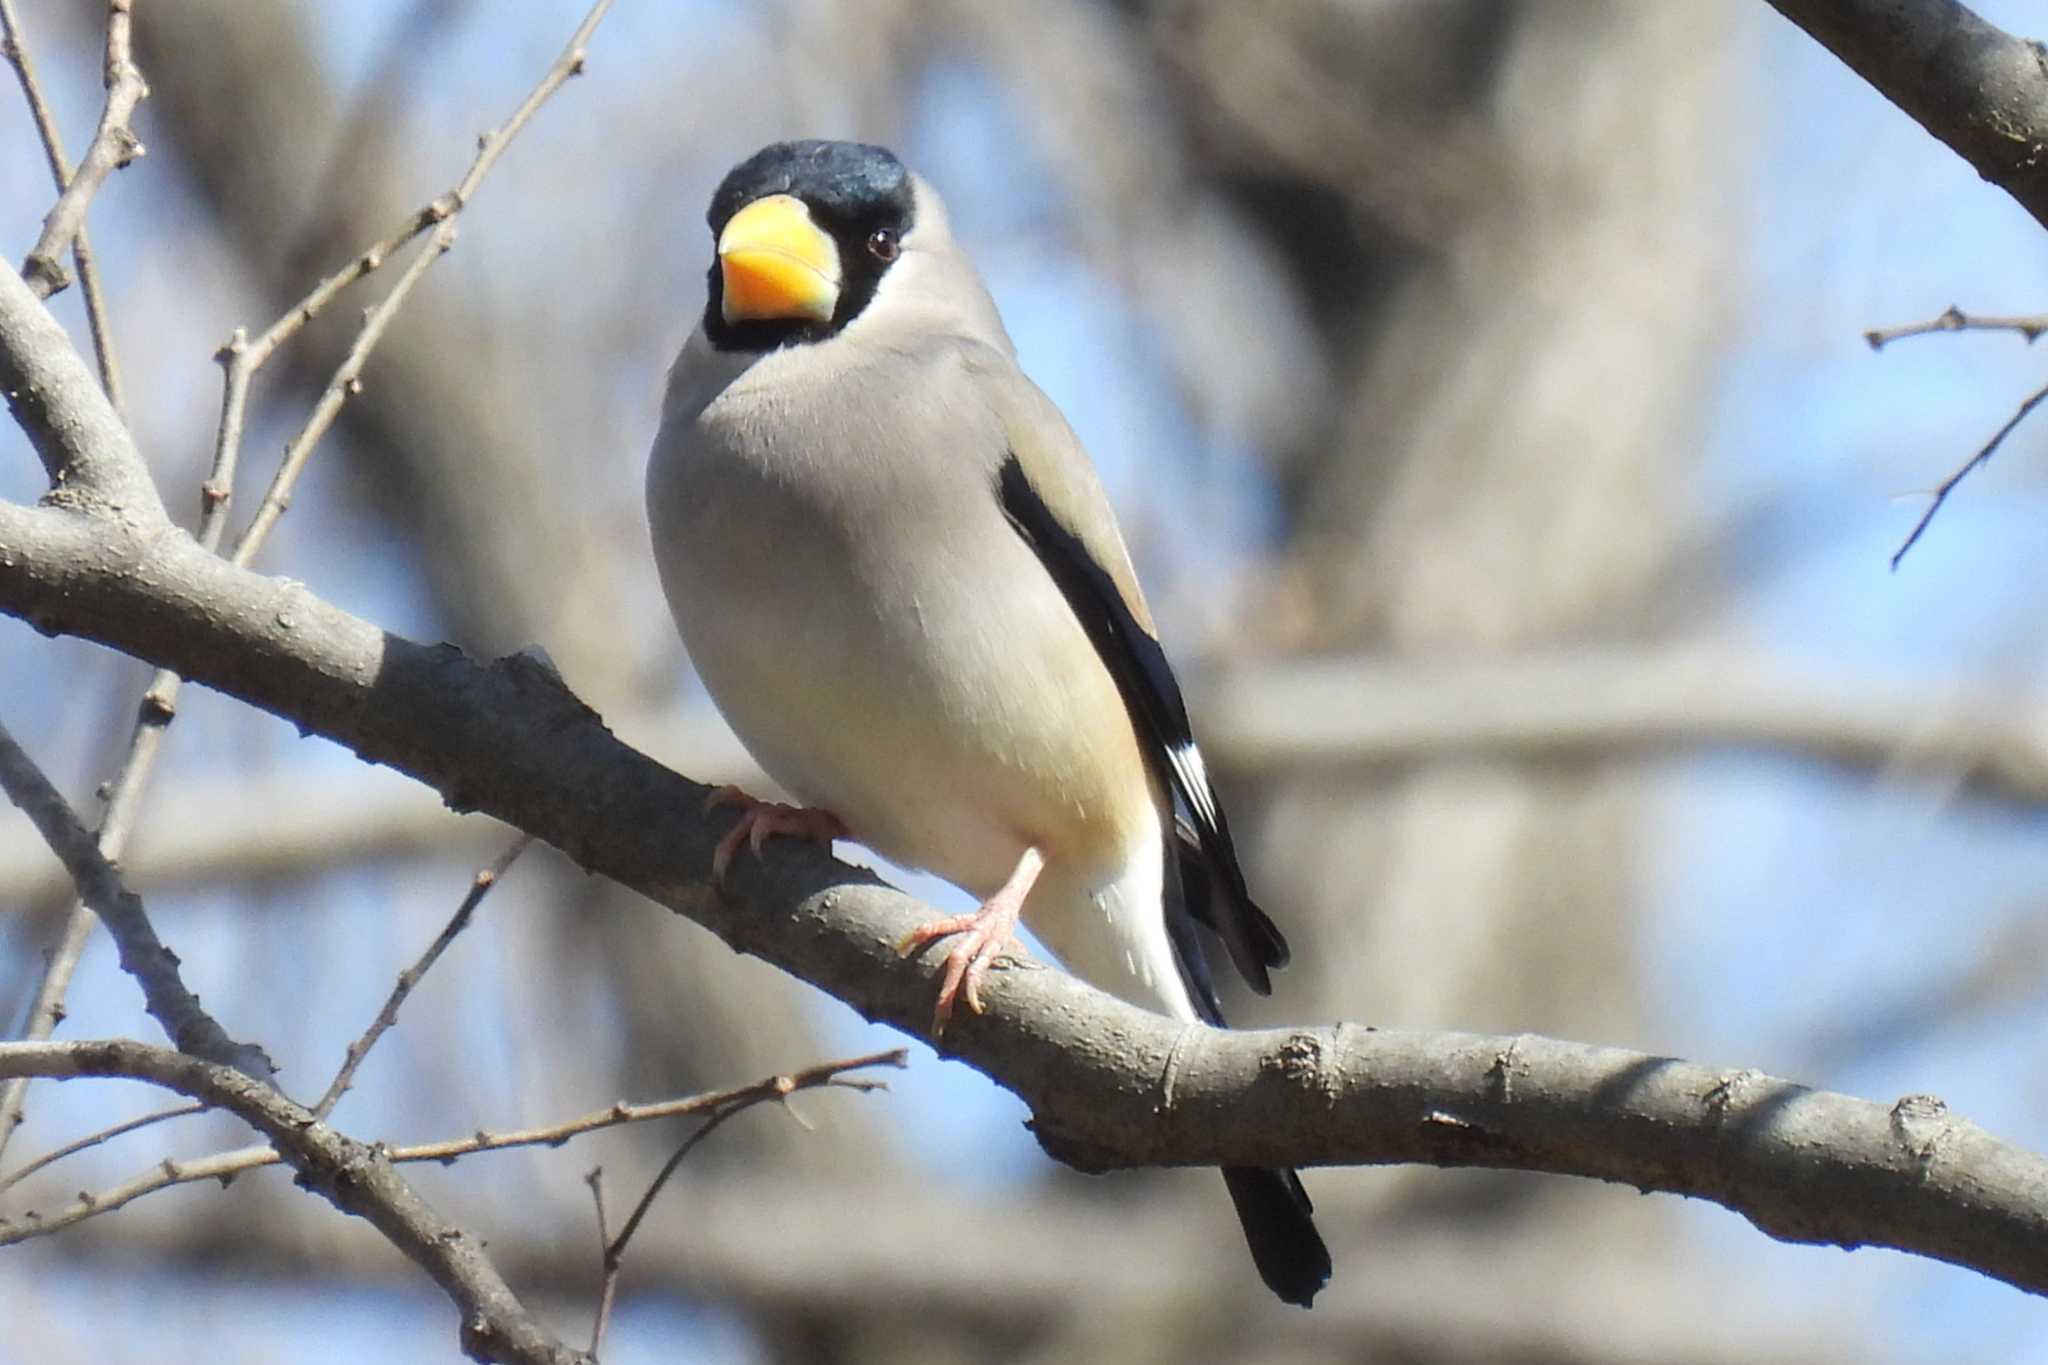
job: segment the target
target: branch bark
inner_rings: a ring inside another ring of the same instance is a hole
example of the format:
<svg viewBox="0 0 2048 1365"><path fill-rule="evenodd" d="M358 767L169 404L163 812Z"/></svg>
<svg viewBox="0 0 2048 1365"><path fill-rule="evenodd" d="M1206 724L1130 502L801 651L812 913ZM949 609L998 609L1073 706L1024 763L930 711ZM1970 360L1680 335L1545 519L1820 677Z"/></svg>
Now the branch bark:
<svg viewBox="0 0 2048 1365"><path fill-rule="evenodd" d="M260 1048L233 1040L181 980L178 960L156 933L139 898L123 885L119 872L101 851L93 834L84 828L67 802L17 744L4 724L0 724L0 788L34 823L72 879L80 900L106 923L117 944L122 968L141 986L148 1010L180 1051L240 1070L265 1082L274 1074L270 1061Z"/></svg>
<svg viewBox="0 0 2048 1365"><path fill-rule="evenodd" d="M21 270L39 296L47 297L68 285L69 277L61 258L83 230L89 205L108 175L142 155L143 147L130 125L136 106L149 92L132 55L132 0L107 0L108 17L103 77L108 96L92 143L46 217L42 232Z"/></svg>
<svg viewBox="0 0 2048 1365"><path fill-rule="evenodd" d="M1257 1034L1183 1029L1047 970L1007 970L989 985L989 1014L956 1020L943 1045L1027 1101L1046 1149L1079 1166L1428 1162L1569 1173L1716 1200L1780 1239L1890 1246L1969 1266L2034 1292L2048 1291L2048 1161L1998 1141L1919 1096L1887 1108L1757 1075L1551 1040L1370 1032L1349 1026ZM521 655L480 666L450 647L416 644L339 610L299 584L262 576L217 560L180 531L61 503L32 509L0 503L0 608L48 631L98 640L260 706L434 786L453 807L489 811L875 1018L915 1034L927 1019L937 974L927 961L899 961L892 944L931 911L866 874L801 845L740 862L723 892L707 882L713 846L729 820L700 813L707 791L622 745L547 667ZM16 408L54 469L117 465L133 451L80 446L112 419L95 385L61 382L50 401ZM4 366L90 380L67 340L23 324L40 306L18 279L0 277L0 344L40 346Z"/></svg>
<svg viewBox="0 0 2048 1365"><path fill-rule="evenodd" d="M585 1358L553 1338L521 1304L470 1233L441 1219L407 1184L381 1149L355 1140L314 1119L310 1111L239 1072L164 1049L126 1041L0 1043L0 1077L126 1077L147 1080L238 1116L269 1138L306 1188L320 1195L341 1212L366 1218L399 1250L427 1272L461 1310L463 1347L474 1359L536 1365L579 1365Z"/></svg>
<svg viewBox="0 0 2048 1365"><path fill-rule="evenodd" d="M2048 227L2048 48L1994 27L1957 0L1769 0L1773 8L1816 40L1994 184L2005 190L2044 227Z"/></svg>

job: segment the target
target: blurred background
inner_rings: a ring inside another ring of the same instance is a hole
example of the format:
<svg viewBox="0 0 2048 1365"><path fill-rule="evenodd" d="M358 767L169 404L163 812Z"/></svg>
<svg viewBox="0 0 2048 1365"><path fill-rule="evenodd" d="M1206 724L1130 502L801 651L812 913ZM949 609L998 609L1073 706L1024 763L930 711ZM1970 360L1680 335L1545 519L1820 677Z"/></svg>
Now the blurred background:
<svg viewBox="0 0 2048 1365"><path fill-rule="evenodd" d="M729 165L773 137L824 134L887 142L940 186L1033 374L1072 418L1110 483L1263 897L1297 950L1272 1000L1236 999L1234 1019L1538 1032L1752 1067L1881 1100L1928 1090L2008 1139L2048 1148L2047 418L2022 428L1893 573L1886 562L1942 477L2048 378L2048 360L2009 335L1931 336L1872 354L1860 332L1963 307L2013 313L2048 307L2048 242L2038 225L1757 0L1407 0L724 3L621 4L572 82L514 145L379 353L261 563L394 630L494 655L538 642L625 738L698 779L756 781L690 675L650 568L639 486L665 368L702 307L707 195ZM1254 1277L1211 1172L1077 1177L1039 1155L1008 1095L920 1045L886 1097L822 1093L733 1122L689 1159L630 1253L606 1361L2048 1361L2048 1308L1969 1273L1897 1255L1778 1246L1724 1210L1566 1179L1408 1168L1308 1173L1338 1273L1312 1314L1274 1304ZM561 48L582 0L377 0L322 6L186 0L138 6L145 158L113 179L92 213L136 429L172 508L191 525L218 407L214 351L448 186ZM234 1035L263 1041L309 1099L508 833L272 718L190 688L127 864L196 987ZM900 1041L680 920L537 849L518 865L369 1060L336 1122L397 1144L716 1087ZM456 1359L450 1306L375 1234L267 1172L171 1193L0 1255L1 1357L26 1361ZM568 1338L585 1339L599 1268L585 1172L602 1163L615 1206L635 1196L681 1134L653 1126L410 1172ZM117 763L146 673L134 662L0 618L0 715L84 809ZM47 849L0 809L0 1024L18 1029L69 901ZM263 372L240 493L244 513L353 332L346 306ZM12 1215L247 1136L209 1116L108 1143L0 1197ZM75 157L99 111L97 6L19 6ZM139 1085L39 1084L6 1166L164 1102ZM12 82L0 89L0 242L18 260L53 195ZM103 938L87 954L61 1036L156 1035ZM0 497L38 497L41 470L15 428L0 429ZM1993 23L2039 23L2024 0L1981 0ZM55 305L83 338L76 289Z"/></svg>

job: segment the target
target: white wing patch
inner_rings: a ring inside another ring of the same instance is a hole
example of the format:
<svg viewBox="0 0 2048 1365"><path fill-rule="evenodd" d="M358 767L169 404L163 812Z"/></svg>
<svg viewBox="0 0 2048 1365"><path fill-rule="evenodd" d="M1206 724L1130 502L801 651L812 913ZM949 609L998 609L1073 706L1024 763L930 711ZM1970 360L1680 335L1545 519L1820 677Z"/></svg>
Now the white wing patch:
<svg viewBox="0 0 2048 1365"><path fill-rule="evenodd" d="M1196 743L1191 739L1170 748L1168 758L1197 823L1204 828L1214 829L1218 822L1216 802L1206 774L1204 760Z"/></svg>

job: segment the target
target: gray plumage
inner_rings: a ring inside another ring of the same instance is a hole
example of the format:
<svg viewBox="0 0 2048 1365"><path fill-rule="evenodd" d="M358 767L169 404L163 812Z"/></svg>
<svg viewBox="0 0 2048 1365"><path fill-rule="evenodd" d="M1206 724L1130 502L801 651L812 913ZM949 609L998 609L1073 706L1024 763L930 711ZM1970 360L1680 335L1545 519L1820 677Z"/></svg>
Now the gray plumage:
<svg viewBox="0 0 2048 1365"><path fill-rule="evenodd" d="M1249 899L1107 499L1083 450L1054 405L1023 375L989 294L953 240L938 195L879 149L832 143L776 144L734 170L712 204L712 231L728 251L727 221L765 198L778 201L775 242L816 236L819 272L796 271L806 300L780 316L728 262L712 267L712 303L673 367L647 477L657 564L681 635L712 697L761 767L803 804L832 812L859 841L901 864L928 869L987 901L1043 858L1022 905L1024 920L1071 971L1105 990L1187 1022L1221 1023L1190 916L1216 929L1255 985L1286 956L1278 932ZM1281 1296L1306 1305L1330 1267L1292 1172L1227 1172L1261 1271Z"/></svg>

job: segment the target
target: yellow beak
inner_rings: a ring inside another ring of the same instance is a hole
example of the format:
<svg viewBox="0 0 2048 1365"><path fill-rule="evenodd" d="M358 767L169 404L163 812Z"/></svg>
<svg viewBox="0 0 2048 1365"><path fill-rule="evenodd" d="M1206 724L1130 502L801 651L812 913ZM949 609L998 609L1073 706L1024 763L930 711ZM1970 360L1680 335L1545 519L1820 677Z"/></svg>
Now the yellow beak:
<svg viewBox="0 0 2048 1365"><path fill-rule="evenodd" d="M793 196L777 193L749 203L730 218L719 238L717 250L722 274L722 313L728 323L756 320L831 320L840 293L841 269L837 247L830 236L812 221L808 208Z"/></svg>

